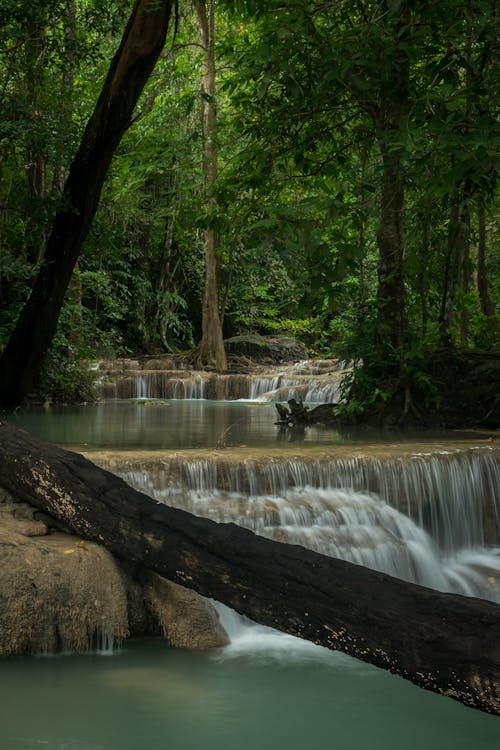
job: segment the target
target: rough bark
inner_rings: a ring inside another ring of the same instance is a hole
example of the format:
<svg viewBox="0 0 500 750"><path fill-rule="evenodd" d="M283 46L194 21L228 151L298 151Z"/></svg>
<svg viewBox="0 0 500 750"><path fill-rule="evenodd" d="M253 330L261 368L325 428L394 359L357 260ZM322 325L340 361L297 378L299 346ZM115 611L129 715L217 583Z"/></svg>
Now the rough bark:
<svg viewBox="0 0 500 750"><path fill-rule="evenodd" d="M124 133L130 125L136 103L164 45L172 6L171 0L153 3L148 0L136 0L119 48L113 60L94 111L87 125L77 153L72 163L61 200L47 243L43 262L30 297L22 312L8 344L0 360L0 404L10 406L20 403L32 387L43 359L55 332L59 315L72 273L97 208L103 183L113 156Z"/></svg>
<svg viewBox="0 0 500 750"><path fill-rule="evenodd" d="M382 160L382 183L379 224L377 238L379 252L377 300L379 331L386 344L389 355L400 355L404 345L405 319L404 273L403 268L404 248L403 218L405 187L404 150L395 151L394 146L401 137L401 129L409 111L409 89L410 67L408 53L411 18L410 5L405 2L399 4L396 11L392 10L387 14L387 25L393 47L386 78L379 90L379 103L373 103L371 110Z"/></svg>
<svg viewBox="0 0 500 750"><path fill-rule="evenodd" d="M268 540L232 524L219 524L163 505L130 488L124 481L101 469L79 455L40 442L11 425L0 423L0 485L24 500L47 512L82 536L101 543L120 556L143 565L180 584L221 601L260 622L333 649L337 649L398 674L420 686L489 713L500 714L500 606L482 600L440 593L299 547Z"/></svg>
<svg viewBox="0 0 500 750"><path fill-rule="evenodd" d="M71 128L74 105L74 93L75 73L77 61L76 48L77 43L76 12L75 0L65 0L62 10L64 40L63 55L63 69L61 83L61 91L62 95L60 106L62 110L59 115L68 130ZM63 193L66 176L65 157L64 149L61 149L57 156L53 174L53 190L57 193Z"/></svg>
<svg viewBox="0 0 500 750"><path fill-rule="evenodd" d="M490 319L490 323L495 330L500 334L500 322L496 315L496 309L490 294L487 272L487 250L486 227L486 214L484 202L481 196L478 199L478 237L477 260L477 287L481 310L484 316Z"/></svg>
<svg viewBox="0 0 500 750"><path fill-rule="evenodd" d="M198 348L198 364L202 367L212 367L219 371L227 370L227 364L219 312L218 287L219 244L217 231L213 223L216 206L215 187L218 171L217 118L216 99L215 32L215 0L195 0L194 4L200 27L201 42L204 50L204 71L202 83L202 119L204 194L205 206L209 224L204 231L205 249L205 278L202 313L202 335Z"/></svg>
<svg viewBox="0 0 500 750"><path fill-rule="evenodd" d="M383 174L380 222L377 237L379 251L377 301L379 329L393 352L401 352L403 346L405 325L404 304L403 260L404 254L403 229L404 187L403 169L401 159L391 154L383 143L381 147L383 158Z"/></svg>

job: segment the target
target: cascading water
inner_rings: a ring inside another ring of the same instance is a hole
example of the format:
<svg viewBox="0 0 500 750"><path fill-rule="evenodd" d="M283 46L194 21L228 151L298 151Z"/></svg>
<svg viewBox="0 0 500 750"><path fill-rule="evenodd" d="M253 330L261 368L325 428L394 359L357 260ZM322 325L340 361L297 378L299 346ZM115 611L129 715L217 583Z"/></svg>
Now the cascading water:
<svg viewBox="0 0 500 750"><path fill-rule="evenodd" d="M321 461L243 462L185 461L174 482L172 470L164 464L159 471L121 473L130 484L158 499L220 522L234 522L273 539L302 545L323 553L364 565L419 584L443 590L500 601L500 553L499 502L500 470L495 454L471 451L455 455L413 456L399 459L355 458Z"/></svg>
<svg viewBox="0 0 500 750"><path fill-rule="evenodd" d="M200 376L188 377L179 377L175 376L171 373L159 371L136 375L132 381L134 390L133 397L139 399L161 398L162 399L206 399L206 380Z"/></svg>
<svg viewBox="0 0 500 750"><path fill-rule="evenodd" d="M326 360L318 366L306 362L281 367L257 368L253 374L227 373L221 375L201 371L166 369L171 363L167 362L164 369L142 369L140 363L135 362L137 369L127 369L133 362L116 360L114 367L102 370L96 369L96 390L105 398L166 399L210 399L217 400L286 401L292 398L306 402L331 402L337 399L342 372L336 360ZM160 366L161 362L145 362L147 367Z"/></svg>

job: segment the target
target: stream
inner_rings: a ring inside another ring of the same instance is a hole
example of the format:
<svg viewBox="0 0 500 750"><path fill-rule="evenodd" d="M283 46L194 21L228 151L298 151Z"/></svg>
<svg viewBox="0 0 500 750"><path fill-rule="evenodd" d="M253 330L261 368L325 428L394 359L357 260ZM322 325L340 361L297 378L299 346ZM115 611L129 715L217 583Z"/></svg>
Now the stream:
<svg viewBox="0 0 500 750"><path fill-rule="evenodd" d="M277 428L274 406L263 401L156 400L109 400L80 407L55 407L14 413L9 419L40 437L82 452L159 500L220 521L233 521L269 537L300 544L439 589L500 601L500 450L486 435L456 433L418 436L341 433L320 426L296 432ZM277 748L318 750L328 747L350 750L451 749L497 749L500 741L499 720L415 687L411 683L339 653L332 652L250 622L217 603L219 614L232 640L229 646L211 654L175 650L158 640L127 641L118 648L98 653L4 659L0 674L0 733L2 750L45 748L52 750L195 750Z"/></svg>

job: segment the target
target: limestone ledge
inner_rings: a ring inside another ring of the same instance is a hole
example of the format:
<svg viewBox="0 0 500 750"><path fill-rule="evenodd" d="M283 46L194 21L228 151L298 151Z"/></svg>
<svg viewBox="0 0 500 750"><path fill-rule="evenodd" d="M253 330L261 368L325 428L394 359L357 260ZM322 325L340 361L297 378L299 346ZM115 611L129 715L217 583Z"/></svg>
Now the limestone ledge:
<svg viewBox="0 0 500 750"><path fill-rule="evenodd" d="M3 573L0 582L0 656L34 653L50 653L62 651L82 651L103 647L131 636L163 636L171 646L202 650L225 646L229 639L212 604L197 594L144 569L119 561L103 547L71 535L50 529L37 511L26 503L17 502L0 489L0 565Z"/></svg>

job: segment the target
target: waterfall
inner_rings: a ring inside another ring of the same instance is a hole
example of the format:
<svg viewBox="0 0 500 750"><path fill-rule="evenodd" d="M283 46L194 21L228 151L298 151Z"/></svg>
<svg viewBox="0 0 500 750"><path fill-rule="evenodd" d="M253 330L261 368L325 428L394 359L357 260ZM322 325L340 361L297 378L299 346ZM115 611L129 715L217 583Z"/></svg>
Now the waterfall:
<svg viewBox="0 0 500 750"><path fill-rule="evenodd" d="M259 377L252 379L248 396L249 400L255 401L260 400L273 400L267 397L275 391L276 391L282 379L282 374L279 374L273 377Z"/></svg>
<svg viewBox="0 0 500 750"><path fill-rule="evenodd" d="M179 377L178 373L174 372L160 371L154 371L146 372L144 371L139 374L135 374L131 380L133 391L132 397L138 399L202 399L206 398L206 380L200 375L195 374L192 378L189 373L180 373L184 376Z"/></svg>
<svg viewBox="0 0 500 750"><path fill-rule="evenodd" d="M232 373L218 374L200 371L172 369L173 363L169 360L146 360L142 362L130 360L117 360L113 362L105 362L94 367L96 376L95 387L103 398L168 399L206 399L219 400L286 401L292 398L308 402L331 402L337 399L344 364L334 360L325 360L317 363L307 362L277 367L256 367L253 374Z"/></svg>
<svg viewBox="0 0 500 750"><path fill-rule="evenodd" d="M129 483L159 500L220 522L234 522L270 538L300 545L430 587L500 601L500 510L499 506L500 468L495 452L470 450L456 454L406 456L398 458L360 457L323 460L243 461L186 460L178 464L165 461L154 471L120 473Z"/></svg>

